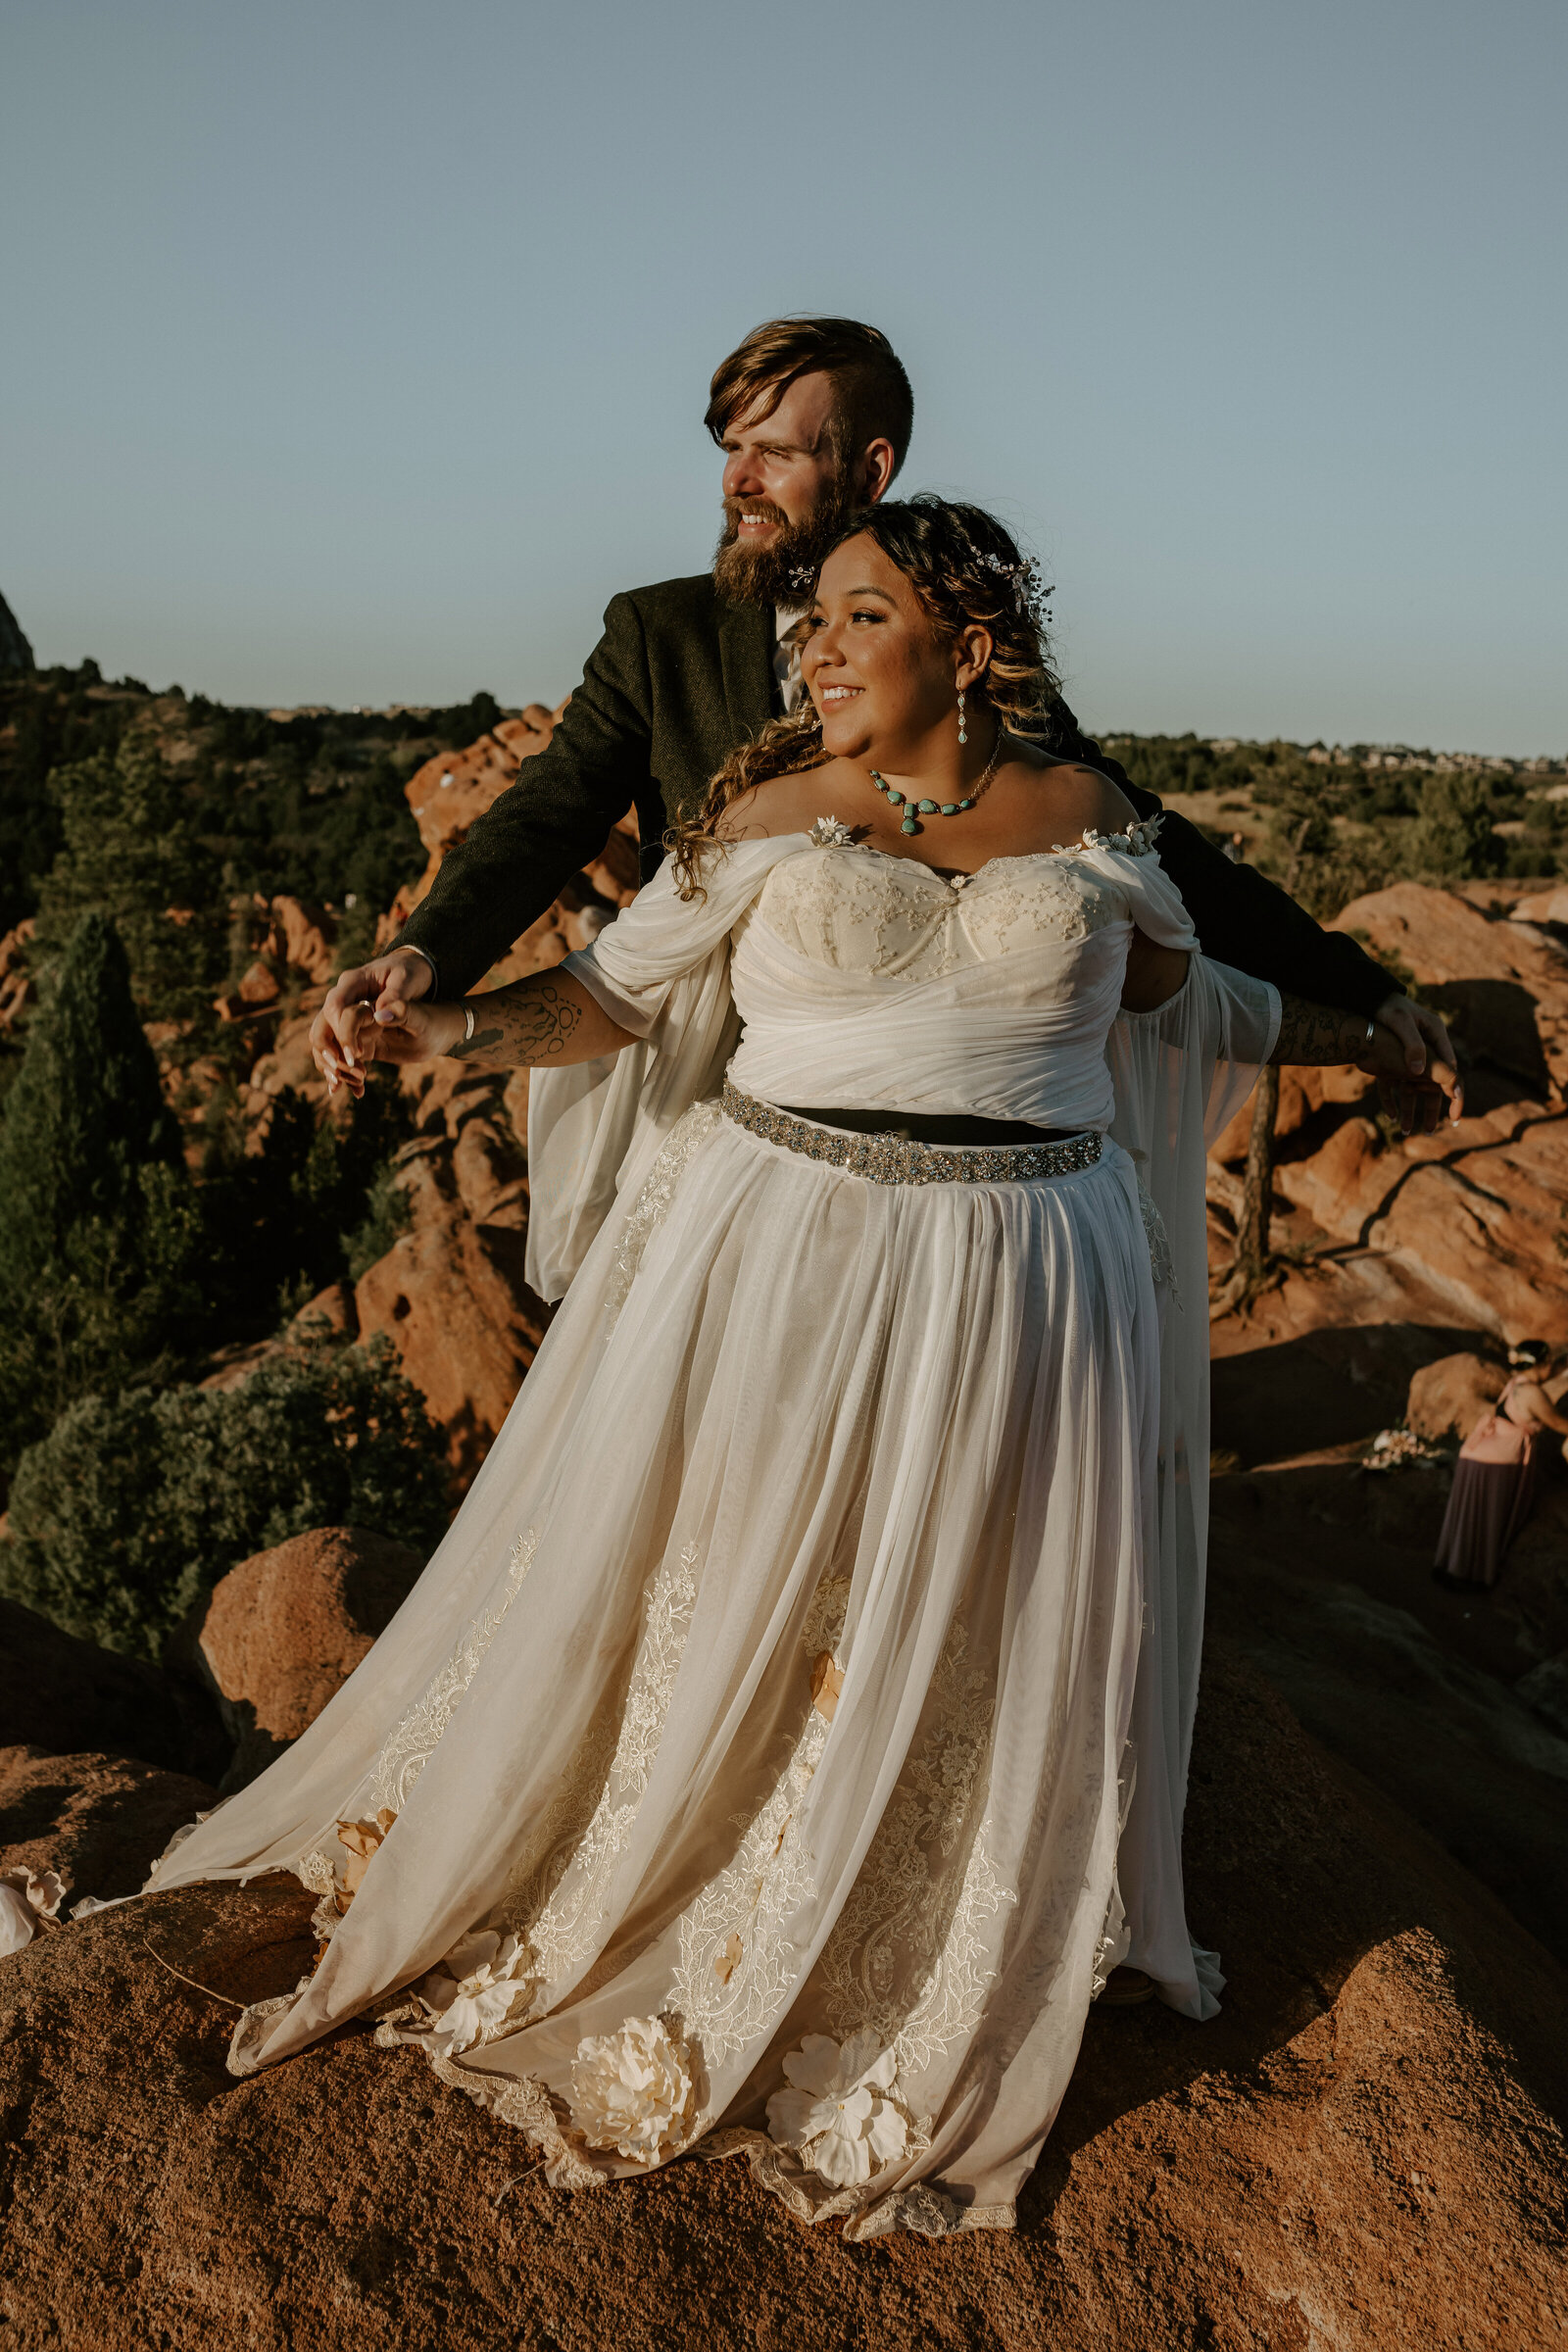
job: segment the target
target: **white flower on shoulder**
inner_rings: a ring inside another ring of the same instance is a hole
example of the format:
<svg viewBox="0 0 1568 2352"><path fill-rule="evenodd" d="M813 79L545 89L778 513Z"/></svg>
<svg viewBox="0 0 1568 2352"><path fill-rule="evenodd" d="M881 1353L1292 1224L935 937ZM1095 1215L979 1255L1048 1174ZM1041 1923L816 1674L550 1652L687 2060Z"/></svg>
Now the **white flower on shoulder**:
<svg viewBox="0 0 1568 2352"><path fill-rule="evenodd" d="M789 2086L767 2100L766 2115L769 2133L776 2144L794 2149L807 2166L835 2186L861 2185L878 2169L908 2151L910 2136L908 2116L892 2095L897 2063L892 2049L879 2049L876 2034L864 2030L841 2044L822 2034L807 2034L800 2049L784 2056L783 2069Z"/></svg>
<svg viewBox="0 0 1568 2352"><path fill-rule="evenodd" d="M808 836L812 845L818 847L855 847L853 831L835 816L824 816L815 820Z"/></svg>
<svg viewBox="0 0 1568 2352"><path fill-rule="evenodd" d="M22 1951L32 1940L41 1921L55 1921L66 1888L60 1876L51 1870L36 1874L24 1866L17 1866L0 1873L0 1957Z"/></svg>
<svg viewBox="0 0 1568 2352"><path fill-rule="evenodd" d="M615 2033L580 2041L572 2068L569 2097L573 2119L589 2146L612 2150L638 2163L653 2164L666 2147L680 2146L690 2134L697 2101L689 2052L660 2018L630 2018Z"/></svg>
<svg viewBox="0 0 1568 2352"><path fill-rule="evenodd" d="M423 1979L418 1996L438 2022L427 2037L431 2045L449 2057L470 2048L507 2021L518 1996L535 1990L537 1979L529 1969L530 1949L519 1936L481 1930L466 1934L445 1956L441 1968Z"/></svg>

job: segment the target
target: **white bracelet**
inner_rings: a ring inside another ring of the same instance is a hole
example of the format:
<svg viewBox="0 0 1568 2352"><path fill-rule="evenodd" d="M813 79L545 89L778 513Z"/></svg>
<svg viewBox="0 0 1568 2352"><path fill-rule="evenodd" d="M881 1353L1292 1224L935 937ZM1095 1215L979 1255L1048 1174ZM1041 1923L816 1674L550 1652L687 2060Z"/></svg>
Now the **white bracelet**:
<svg viewBox="0 0 1568 2352"><path fill-rule="evenodd" d="M474 1010L471 1001L466 1001L464 1008L465 1012L465 1044L471 1043L474 1033L475 1019Z"/></svg>

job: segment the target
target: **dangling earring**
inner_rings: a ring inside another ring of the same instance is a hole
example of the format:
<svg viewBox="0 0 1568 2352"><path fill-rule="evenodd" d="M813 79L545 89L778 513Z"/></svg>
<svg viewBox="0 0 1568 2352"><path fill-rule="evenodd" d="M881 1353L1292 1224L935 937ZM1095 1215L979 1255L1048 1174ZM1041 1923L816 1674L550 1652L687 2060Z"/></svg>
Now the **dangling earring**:
<svg viewBox="0 0 1568 2352"><path fill-rule="evenodd" d="M957 693L958 726L958 742L961 747L966 744L965 697L963 688L958 688Z"/></svg>

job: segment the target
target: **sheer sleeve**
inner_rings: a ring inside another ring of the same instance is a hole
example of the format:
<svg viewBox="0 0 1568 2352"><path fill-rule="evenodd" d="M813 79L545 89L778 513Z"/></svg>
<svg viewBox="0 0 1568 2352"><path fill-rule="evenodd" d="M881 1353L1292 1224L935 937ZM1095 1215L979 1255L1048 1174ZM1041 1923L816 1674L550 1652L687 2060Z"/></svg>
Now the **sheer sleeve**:
<svg viewBox="0 0 1568 2352"><path fill-rule="evenodd" d="M1179 891L1162 864L1155 843L1163 822L1163 812L1108 840L1090 843L1097 855L1113 863L1116 880L1126 897L1129 917L1139 930L1161 947L1190 950L1198 947L1198 935Z"/></svg>
<svg viewBox="0 0 1568 2352"><path fill-rule="evenodd" d="M1134 1162L1160 1285L1160 1401L1156 1484L1159 1537L1148 1570L1146 1633L1134 1700L1135 1784L1121 1847L1121 1881L1136 1963L1175 1985L1184 1955L1161 1948L1161 1922L1183 1915L1162 1880L1163 1858L1178 1851L1199 1683L1206 1576L1209 1448L1206 1186L1207 1144L1250 1092L1278 1035L1279 996L1272 986L1210 960L1194 949L1185 985L1162 1006L1146 1013L1121 1012L1106 1044L1117 1105L1111 1131ZM1212 2015L1220 1980L1214 1955L1194 1946L1183 2008L1196 2017Z"/></svg>
<svg viewBox="0 0 1568 2352"><path fill-rule="evenodd" d="M535 1071L530 1084L528 1118L530 1204L525 1272L530 1288L547 1300L561 1298L619 1199L634 1198L670 1131L692 1105L716 1092L739 1034L729 984L729 937L779 858L800 851L800 839L791 837L738 844L709 860L703 897L682 901L667 863L587 950L571 955L563 965L637 1042L615 1054L566 1068Z"/></svg>
<svg viewBox="0 0 1568 2352"><path fill-rule="evenodd" d="M710 858L703 877L704 895L685 902L679 897L672 866L667 862L589 948L569 956L562 968L579 980L618 1024L662 1052L678 1047L680 1028L694 1017L693 991L701 994L710 965L727 965L728 937L756 897L772 865L801 847L798 837L739 843Z"/></svg>

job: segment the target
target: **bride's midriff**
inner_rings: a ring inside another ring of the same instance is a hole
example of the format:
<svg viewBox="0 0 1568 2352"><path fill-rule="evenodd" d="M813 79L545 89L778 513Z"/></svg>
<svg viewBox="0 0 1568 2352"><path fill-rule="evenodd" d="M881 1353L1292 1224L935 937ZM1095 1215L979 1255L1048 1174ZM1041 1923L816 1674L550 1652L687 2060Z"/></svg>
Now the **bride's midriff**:
<svg viewBox="0 0 1568 2352"><path fill-rule="evenodd" d="M886 1134L930 1145L961 1147L992 1146L1033 1146L1066 1141L1077 1130L1041 1127L1022 1122L995 1119L970 1114L923 1113L894 1108L812 1107L778 1104L788 1115L816 1124L859 1134Z"/></svg>

